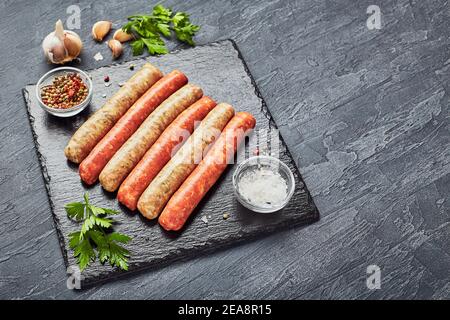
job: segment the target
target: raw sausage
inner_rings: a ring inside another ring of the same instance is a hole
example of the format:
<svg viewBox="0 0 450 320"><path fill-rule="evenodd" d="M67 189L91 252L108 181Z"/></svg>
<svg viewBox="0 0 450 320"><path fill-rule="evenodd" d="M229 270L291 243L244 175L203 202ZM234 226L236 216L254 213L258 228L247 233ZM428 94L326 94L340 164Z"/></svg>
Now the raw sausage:
<svg viewBox="0 0 450 320"><path fill-rule="evenodd" d="M159 80L136 101L133 105L120 119L113 127L99 142L90 153L81 163L79 169L79 173L82 180L88 184L92 184L97 180L100 173L105 166L115 153L138 128L139 126L153 110L172 94L186 84L188 81L187 77L180 71L174 70Z"/></svg>
<svg viewBox="0 0 450 320"><path fill-rule="evenodd" d="M162 77L161 71L149 63L147 63L137 72L97 111L75 132L65 148L64 152L67 159L75 163L80 163L89 153L100 140L145 91L146 91L156 82Z"/></svg>
<svg viewBox="0 0 450 320"><path fill-rule="evenodd" d="M244 112L239 112L230 121L227 125L217 141L202 161L189 176L171 198L164 209L159 218L159 223L164 229L177 231L182 228L190 215L201 200L218 179L232 159L239 145L244 139L249 130L254 128L256 122L254 118L251 114Z"/></svg>
<svg viewBox="0 0 450 320"><path fill-rule="evenodd" d="M115 191L126 177L169 124L184 110L200 98L203 94L202 90L197 86L191 84L187 84L169 97L157 108L149 115L139 128L115 154L101 172L99 178L100 182L104 189L111 192Z"/></svg>
<svg viewBox="0 0 450 320"><path fill-rule="evenodd" d="M153 180L141 196L138 202L137 206L142 215L149 219L153 219L157 217L162 210L164 206L172 195L194 169L200 161L207 148L211 146L227 123L234 116L234 108L228 104L222 103L216 106L205 118L187 141L165 166Z"/></svg>
<svg viewBox="0 0 450 320"><path fill-rule="evenodd" d="M146 152L158 138L168 125L183 111L196 101L202 97L203 93L200 87L191 84L187 84L169 97L157 108L149 115L139 128L115 154L101 172L99 178L100 182L104 189L111 192L115 191L126 177L137 164Z"/></svg>
<svg viewBox="0 0 450 320"><path fill-rule="evenodd" d="M216 106L216 102L207 96L204 96L179 115L160 136L120 186L117 196L119 202L125 205L131 210L135 210L137 205L138 199L153 179L169 160L176 150L181 144L194 130L195 123L200 121Z"/></svg>

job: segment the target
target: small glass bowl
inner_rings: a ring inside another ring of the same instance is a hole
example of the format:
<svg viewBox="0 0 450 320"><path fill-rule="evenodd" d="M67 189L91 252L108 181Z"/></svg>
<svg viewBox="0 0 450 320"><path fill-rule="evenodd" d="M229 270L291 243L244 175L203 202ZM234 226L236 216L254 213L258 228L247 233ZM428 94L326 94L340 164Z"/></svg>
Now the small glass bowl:
<svg viewBox="0 0 450 320"><path fill-rule="evenodd" d="M245 207L255 212L262 213L270 213L278 211L285 207L292 197L295 189L295 180L293 174L286 164L285 164L276 158L269 156L255 156L247 159L238 165L238 166L233 174L232 179L234 189L234 193L240 203ZM279 173L286 183L288 190L285 199L280 202L265 206L258 206L251 202L240 193L239 188L239 182L242 176L247 172L261 168L261 167L269 169Z"/></svg>
<svg viewBox="0 0 450 320"><path fill-rule="evenodd" d="M87 73L79 69L71 67L60 67L52 70L43 75L39 80L36 86L35 94L38 101L39 106L46 111L51 114L58 117L70 117L75 115L79 113L85 109L89 104L92 98L93 90L93 85L91 80ZM67 73L75 73L79 74L81 78L86 85L88 90L88 94L86 98L80 104L67 109L58 109L49 107L42 102L41 95L41 89L43 86L51 84L53 80L56 76L62 75Z"/></svg>

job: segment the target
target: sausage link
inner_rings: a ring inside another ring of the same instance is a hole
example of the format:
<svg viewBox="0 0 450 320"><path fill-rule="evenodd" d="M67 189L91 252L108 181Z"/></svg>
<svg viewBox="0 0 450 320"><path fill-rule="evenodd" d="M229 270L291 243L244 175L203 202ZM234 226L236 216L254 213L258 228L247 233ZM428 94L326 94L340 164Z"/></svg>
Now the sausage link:
<svg viewBox="0 0 450 320"><path fill-rule="evenodd" d="M159 218L159 224L166 230L172 230L177 231L181 229L193 211L201 200L219 178L233 158L236 151L240 144L244 139L249 130L254 128L256 122L254 118L251 114L244 112L238 112L234 118L228 123L218 140L213 146L202 161L189 176L171 198L164 209Z"/></svg>
<svg viewBox="0 0 450 320"><path fill-rule="evenodd" d="M194 130L195 123L202 120L216 105L215 101L208 97L204 96L179 115L160 136L120 186L117 196L119 202L125 205L131 210L135 210L137 205L138 199L153 179L169 160L182 143Z"/></svg>
<svg viewBox="0 0 450 320"><path fill-rule="evenodd" d="M153 219L157 217L162 210L164 206L172 195L194 169L201 160L203 155L216 139L229 120L233 117L234 111L233 107L225 103L221 103L216 106L205 118L187 141L157 175L139 198L137 206L142 215L149 219Z"/></svg>
<svg viewBox="0 0 450 320"><path fill-rule="evenodd" d="M159 80L136 101L133 105L120 119L113 127L100 141L89 154L81 163L79 167L79 173L82 180L88 184L93 184L98 178L101 171L117 151L138 128L139 126L148 116L159 105L172 94L186 84L188 81L187 77L180 71L174 70Z"/></svg>
<svg viewBox="0 0 450 320"><path fill-rule="evenodd" d="M90 152L100 140L136 101L142 95L156 82L162 77L161 71L147 62L143 67L130 78L118 91L77 130L71 138L64 150L65 155L67 159L75 163L80 163Z"/></svg>
<svg viewBox="0 0 450 320"><path fill-rule="evenodd" d="M139 128L115 154L100 173L99 180L104 189L111 192L115 191L126 177L136 165L147 151L158 138L165 129L179 114L196 101L202 97L203 92L198 86L187 84L173 94L149 115Z"/></svg>

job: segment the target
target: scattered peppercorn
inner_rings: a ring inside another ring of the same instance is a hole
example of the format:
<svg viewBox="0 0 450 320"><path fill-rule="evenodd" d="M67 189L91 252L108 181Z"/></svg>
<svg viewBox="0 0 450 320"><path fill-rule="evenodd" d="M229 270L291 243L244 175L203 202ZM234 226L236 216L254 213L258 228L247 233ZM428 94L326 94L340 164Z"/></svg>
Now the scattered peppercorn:
<svg viewBox="0 0 450 320"><path fill-rule="evenodd" d="M133 65L132 63L129 67L130 70L133 71L135 67L134 63Z"/></svg>
<svg viewBox="0 0 450 320"><path fill-rule="evenodd" d="M47 85L41 88L41 97L42 101L46 106L57 109L68 109L80 104L85 100L88 94L88 89L78 73L67 73L62 75L55 77L50 85Z"/></svg>
<svg viewBox="0 0 450 320"><path fill-rule="evenodd" d="M110 80L109 76L106 75L104 78L104 82L109 82Z"/></svg>

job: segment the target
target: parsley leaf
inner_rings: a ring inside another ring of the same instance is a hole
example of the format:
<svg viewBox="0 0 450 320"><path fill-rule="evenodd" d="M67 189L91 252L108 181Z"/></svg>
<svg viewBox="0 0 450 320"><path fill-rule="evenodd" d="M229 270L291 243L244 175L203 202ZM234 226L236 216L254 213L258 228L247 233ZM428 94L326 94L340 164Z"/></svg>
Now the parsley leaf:
<svg viewBox="0 0 450 320"><path fill-rule="evenodd" d="M111 227L114 221L112 219L100 217L93 215L90 218L90 219L94 225L105 228L107 229Z"/></svg>
<svg viewBox="0 0 450 320"><path fill-rule="evenodd" d="M126 244L127 243L130 241L131 241L131 239L130 237L123 234L118 233L114 232L107 235L108 240L113 241L114 241Z"/></svg>
<svg viewBox="0 0 450 320"><path fill-rule="evenodd" d="M134 40L131 44L132 50L133 55L139 55L143 54L144 50L144 43L142 39L136 39L138 40Z"/></svg>
<svg viewBox="0 0 450 320"><path fill-rule="evenodd" d="M188 13L177 12L173 18L173 28L175 32L178 39L183 42L187 43L192 46L196 45L192 39L195 34L200 28L199 26L191 24Z"/></svg>
<svg viewBox="0 0 450 320"><path fill-rule="evenodd" d="M128 33L134 33L135 39L131 44L133 55L139 55L143 53L146 48L151 55L166 54L168 51L161 37L170 38L173 30L177 39L192 46L195 46L193 38L200 28L200 27L191 23L188 13L180 12L173 14L172 9L167 8L160 4L154 6L151 15L133 15L128 17L128 22L122 26L122 30Z"/></svg>
<svg viewBox="0 0 450 320"><path fill-rule="evenodd" d="M86 219L85 219L82 225L81 231L80 238L84 238L87 232L93 228L94 224L91 218L90 217Z"/></svg>
<svg viewBox="0 0 450 320"><path fill-rule="evenodd" d="M84 196L85 205L88 206L89 206L89 197L88 192L85 192L83 198Z"/></svg>
<svg viewBox="0 0 450 320"><path fill-rule="evenodd" d="M118 211L111 209L104 208L98 207L91 205L90 204L89 208L93 214L97 216L100 215L105 214L109 214L114 215L119 214L119 211Z"/></svg>
<svg viewBox="0 0 450 320"><path fill-rule="evenodd" d="M89 264L91 262L95 261L96 256L94 251L88 238L81 239L77 233L72 233L70 236L70 243L69 241L71 247L74 251L74 256L76 259L81 271L83 271Z"/></svg>
<svg viewBox="0 0 450 320"><path fill-rule="evenodd" d="M69 218L73 219L80 222L83 221L80 231L69 234L69 247L74 251L73 254L76 259L81 271L83 271L90 263L95 261L97 256L102 264L108 262L114 267L115 266L124 270L128 270L128 259L130 256L130 252L119 244L126 244L132 240L129 236L115 232L109 232L115 221L107 215L115 215L120 212L110 209L95 206L89 203L89 198L88 193L84 193L84 203L76 202L67 204L65 208Z"/></svg>
<svg viewBox="0 0 450 320"><path fill-rule="evenodd" d="M162 23L158 23L157 26L158 30L161 34L167 38L169 38L171 35L170 28L169 24Z"/></svg>
<svg viewBox="0 0 450 320"><path fill-rule="evenodd" d="M171 36L170 28L170 24L171 20L172 10L168 8L166 8L162 5L160 4L153 8L152 15L153 20L155 23L158 30L161 34L167 38Z"/></svg>
<svg viewBox="0 0 450 320"><path fill-rule="evenodd" d="M127 260L129 256L129 251L114 242L109 242L109 259L111 266L115 266L119 267L124 270L128 270L128 265Z"/></svg>
<svg viewBox="0 0 450 320"><path fill-rule="evenodd" d="M153 8L152 15L156 17L159 17L161 20L170 21L170 18L172 14L172 10L169 8L165 8L163 5L159 4Z"/></svg>
<svg viewBox="0 0 450 320"><path fill-rule="evenodd" d="M153 38L143 38L141 39L144 43L148 50L150 54L154 55L159 54L165 54L168 52L163 41L162 40L155 37Z"/></svg>
<svg viewBox="0 0 450 320"><path fill-rule="evenodd" d="M69 217L77 221L81 221L84 217L85 205L84 203L76 202L72 202L74 203L70 203L65 206L65 209Z"/></svg>

